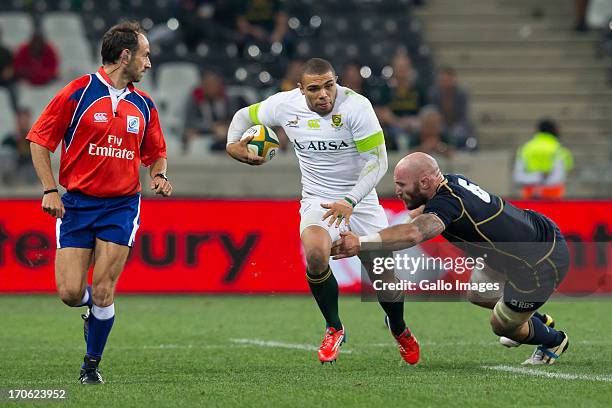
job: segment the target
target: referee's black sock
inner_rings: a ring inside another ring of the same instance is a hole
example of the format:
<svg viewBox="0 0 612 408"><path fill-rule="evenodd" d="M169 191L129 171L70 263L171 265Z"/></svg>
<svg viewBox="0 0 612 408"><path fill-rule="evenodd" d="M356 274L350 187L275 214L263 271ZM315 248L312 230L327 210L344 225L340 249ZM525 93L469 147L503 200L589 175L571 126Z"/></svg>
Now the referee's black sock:
<svg viewBox="0 0 612 408"><path fill-rule="evenodd" d="M321 275L313 275L307 269L306 276L311 292L317 303L326 321L327 326L338 330L342 329L342 324L339 317L338 308L338 299L339 295L338 284L329 266Z"/></svg>

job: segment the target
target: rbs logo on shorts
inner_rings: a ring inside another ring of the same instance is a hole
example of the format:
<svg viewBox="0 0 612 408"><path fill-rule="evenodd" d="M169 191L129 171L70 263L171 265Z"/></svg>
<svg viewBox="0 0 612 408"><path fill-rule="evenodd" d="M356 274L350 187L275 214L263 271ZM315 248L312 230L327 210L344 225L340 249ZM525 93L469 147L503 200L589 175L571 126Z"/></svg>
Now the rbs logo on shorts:
<svg viewBox="0 0 612 408"><path fill-rule="evenodd" d="M135 116L132 116L128 115L127 118L127 132L132 133L138 134L139 132L139 118Z"/></svg>

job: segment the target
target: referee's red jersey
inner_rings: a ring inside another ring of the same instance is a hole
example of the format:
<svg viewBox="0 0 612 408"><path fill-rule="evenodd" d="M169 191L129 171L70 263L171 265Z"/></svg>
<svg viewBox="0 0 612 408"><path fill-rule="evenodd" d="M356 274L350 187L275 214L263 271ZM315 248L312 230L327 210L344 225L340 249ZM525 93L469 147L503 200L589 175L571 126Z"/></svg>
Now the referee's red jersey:
<svg viewBox="0 0 612 408"><path fill-rule="evenodd" d="M69 191L76 191L96 197L114 197L134 194L140 191L139 174L139 165L148 166L159 158L166 158L166 146L160 124L157 110L150 96L130 83L122 94L111 86L112 82L101 67L97 73L86 75L71 82L59 92L47 106L28 134L27 139L52 151L63 141L60 165L59 182Z"/></svg>

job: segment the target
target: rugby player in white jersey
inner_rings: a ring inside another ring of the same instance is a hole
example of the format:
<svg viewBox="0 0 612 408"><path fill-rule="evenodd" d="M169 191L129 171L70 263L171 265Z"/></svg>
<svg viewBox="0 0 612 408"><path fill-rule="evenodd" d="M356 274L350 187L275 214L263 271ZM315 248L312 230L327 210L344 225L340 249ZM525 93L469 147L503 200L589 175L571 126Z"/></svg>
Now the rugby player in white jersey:
<svg viewBox="0 0 612 408"><path fill-rule="evenodd" d="M300 233L307 264L306 276L309 286L326 322L326 332L317 356L322 363L336 361L341 343L345 342L345 331L338 314L338 285L329 265L329 259L332 242L338 239L340 232L349 228L360 236L374 233L388 225L384 210L379 204L375 187L388 169L383 132L370 102L364 97L347 88L338 85L335 70L328 61L314 57L303 65L297 89L278 93L265 100L237 111L229 127L227 149L228 154L238 161L252 165L262 164L264 160L248 151L249 138L240 140L244 131L254 124L283 128L295 149L302 176L302 189ZM378 292L378 300L385 312L387 325L398 343L401 356L407 363L416 364L419 358L419 345L403 320L403 292ZM366 255L359 257L366 271L371 272L371 256ZM392 271L382 279L396 281Z"/></svg>

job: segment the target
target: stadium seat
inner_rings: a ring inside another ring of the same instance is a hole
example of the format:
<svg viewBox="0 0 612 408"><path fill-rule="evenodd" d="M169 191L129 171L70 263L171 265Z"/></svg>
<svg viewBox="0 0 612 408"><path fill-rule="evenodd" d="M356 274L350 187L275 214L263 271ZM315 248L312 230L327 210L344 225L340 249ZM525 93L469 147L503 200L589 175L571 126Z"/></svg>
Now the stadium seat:
<svg viewBox="0 0 612 408"><path fill-rule="evenodd" d="M83 36L76 36L72 37L55 37L54 44L60 56L60 64L61 76L65 81L69 81L81 75L96 71L99 65L94 62L92 58L90 45Z"/></svg>
<svg viewBox="0 0 612 408"><path fill-rule="evenodd" d="M231 97L240 97L244 99L248 104L253 104L259 102L260 98L259 97L256 90L249 86L228 86L226 89L227 95Z"/></svg>
<svg viewBox="0 0 612 408"><path fill-rule="evenodd" d="M18 85L19 105L28 107L31 109L32 117L37 118L46 106L55 95L65 84L63 81L56 81L48 85L35 87L25 83L21 83Z"/></svg>
<svg viewBox="0 0 612 408"><path fill-rule="evenodd" d="M157 88L154 83L153 72L148 71L137 84L135 82L135 86L140 89L141 89L151 95L155 101L157 93Z"/></svg>
<svg viewBox="0 0 612 408"><path fill-rule="evenodd" d="M51 41L57 42L59 38L66 37L78 37L85 38L85 32L81 18L79 14L70 12L55 12L51 13L43 14L42 25L43 31Z"/></svg>
<svg viewBox="0 0 612 408"><path fill-rule="evenodd" d="M183 124L185 116L185 103L192 90L198 83L200 79L200 73L198 68L195 64L186 62L162 63L157 72L157 89L158 105L161 107L160 112L166 123L172 130L178 134L182 133Z"/></svg>
<svg viewBox="0 0 612 408"><path fill-rule="evenodd" d="M8 91L4 88L0 88L0 137L13 129L15 121L14 112L11 103L10 97Z"/></svg>
<svg viewBox="0 0 612 408"><path fill-rule="evenodd" d="M205 154L212 154L210 150L210 146L212 145L212 136L205 136L199 137L194 139L190 142L188 154L192 154L196 156L201 156Z"/></svg>
<svg viewBox="0 0 612 408"><path fill-rule="evenodd" d="M164 138L166 143L166 148L167 154L171 155L175 155L180 154L182 148L180 140L176 136L169 134L164 134Z"/></svg>
<svg viewBox="0 0 612 408"><path fill-rule="evenodd" d="M13 50L18 46L29 39L33 30L33 23L29 14L24 12L4 12L0 14L0 27L2 31L2 37L4 44Z"/></svg>

